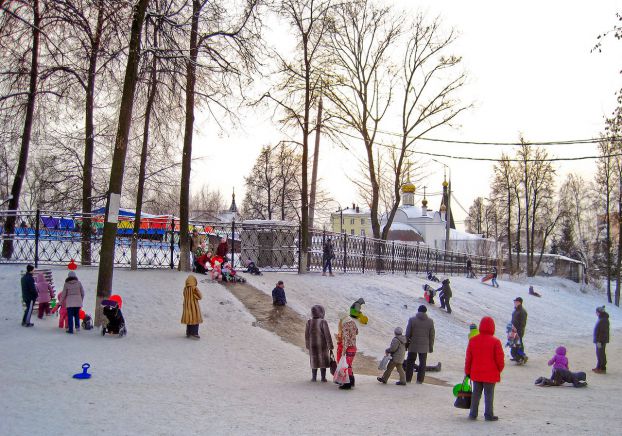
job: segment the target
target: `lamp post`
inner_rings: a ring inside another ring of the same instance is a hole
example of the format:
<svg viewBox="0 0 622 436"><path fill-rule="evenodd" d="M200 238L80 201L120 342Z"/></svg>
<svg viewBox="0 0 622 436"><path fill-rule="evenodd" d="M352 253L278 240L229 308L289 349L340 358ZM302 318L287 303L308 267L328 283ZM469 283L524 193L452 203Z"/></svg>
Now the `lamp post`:
<svg viewBox="0 0 622 436"><path fill-rule="evenodd" d="M446 216L446 222L445 247L445 251L449 251L450 232L451 210L450 206L451 200L450 202L451 196L451 170L449 166L442 162L435 159L430 159L444 166L448 170L449 174L449 182L443 182L447 184L447 193Z"/></svg>

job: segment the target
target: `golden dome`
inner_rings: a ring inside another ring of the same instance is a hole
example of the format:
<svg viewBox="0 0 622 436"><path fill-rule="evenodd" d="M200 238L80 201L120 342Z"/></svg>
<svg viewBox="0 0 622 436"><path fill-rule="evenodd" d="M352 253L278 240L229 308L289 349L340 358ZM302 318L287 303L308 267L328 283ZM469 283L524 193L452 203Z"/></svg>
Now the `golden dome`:
<svg viewBox="0 0 622 436"><path fill-rule="evenodd" d="M427 199L424 198L422 201L422 205L423 207L427 207L428 202Z"/></svg>
<svg viewBox="0 0 622 436"><path fill-rule="evenodd" d="M448 183L445 179L442 184L443 187L446 188L448 187Z"/></svg>
<svg viewBox="0 0 622 436"><path fill-rule="evenodd" d="M408 181L403 185L402 186L402 192L405 193L415 193L416 187L416 186L409 181Z"/></svg>

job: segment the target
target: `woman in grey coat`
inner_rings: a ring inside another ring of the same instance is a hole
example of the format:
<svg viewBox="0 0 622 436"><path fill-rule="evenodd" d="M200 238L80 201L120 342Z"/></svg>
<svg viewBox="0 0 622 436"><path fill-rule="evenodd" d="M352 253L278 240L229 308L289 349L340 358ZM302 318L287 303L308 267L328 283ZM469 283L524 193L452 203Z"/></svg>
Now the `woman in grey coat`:
<svg viewBox="0 0 622 436"><path fill-rule="evenodd" d="M333 349L333 344L328 324L324 319L325 311L321 305L314 305L311 310L312 318L307 321L305 333L305 341L306 347L309 351L310 361L310 365L312 369L312 377L311 381L315 382L317 379L317 369L319 368L321 372L321 382L327 382L326 375L326 369L330 364L330 358L329 354Z"/></svg>

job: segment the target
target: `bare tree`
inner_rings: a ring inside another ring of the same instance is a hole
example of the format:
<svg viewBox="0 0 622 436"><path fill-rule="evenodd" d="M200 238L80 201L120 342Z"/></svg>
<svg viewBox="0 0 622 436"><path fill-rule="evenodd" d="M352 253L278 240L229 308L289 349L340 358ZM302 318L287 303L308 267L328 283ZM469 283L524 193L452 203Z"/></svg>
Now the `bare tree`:
<svg viewBox="0 0 622 436"><path fill-rule="evenodd" d="M358 133L363 141L366 153L368 177L371 188L371 221L373 234L376 239L381 237L379 215L380 185L375 162L375 151L380 123L388 111L392 98L394 76L391 72L390 52L400 33L401 20L392 16L389 8L376 6L366 0L343 3L336 8L335 17L335 31L332 35L332 50L335 58L334 65L336 70L328 95L335 108L332 115L347 127Z"/></svg>
<svg viewBox="0 0 622 436"><path fill-rule="evenodd" d="M150 0L138 0L133 9L133 13L130 37L129 50L119 113L119 119L114 152L107 199L99 267L97 289L96 308L99 308L102 300L110 295L112 285L119 206L122 189L128 140L132 119L134 97L138 74L138 66L140 58L140 43L145 13ZM102 319L101 310L97 309L95 319L95 325L100 326Z"/></svg>
<svg viewBox="0 0 622 436"><path fill-rule="evenodd" d="M190 180L194 123L195 97L199 96L210 103L228 111L223 101L225 95L229 93L230 81L242 77L244 71L249 71L255 67L254 51L258 42L259 22L257 11L259 0L246 0L242 12L232 8L223 1L207 2L203 0L192 0L192 11L189 41L189 55L186 60L186 77L185 94L186 100L183 150L182 155L180 201L180 257L179 270L190 271L189 243L188 236L190 188ZM206 92L197 92L197 69L200 65L210 73L205 76L210 82L198 87Z"/></svg>
<svg viewBox="0 0 622 436"><path fill-rule="evenodd" d="M611 215L612 213L611 206L615 180L615 157L611 156L616 148L616 144L605 138L598 143L600 157L597 162L596 184L601 202L600 208L605 225L605 240L606 262L607 292L608 303L612 302L611 284L612 272L612 251L611 228Z"/></svg>
<svg viewBox="0 0 622 436"><path fill-rule="evenodd" d="M504 213L498 217L505 229L507 239L508 251L508 268L511 275L515 272L514 268L512 252L513 242L512 238L513 232L512 232L514 217L516 216L518 234L517 257L516 267L518 271L518 258L520 251L520 225L521 221L520 204L517 197L518 187L517 173L509 158L506 154L502 154L501 158L495 165L493 170L494 174L492 185L492 197L499 201L503 201L504 207L500 210ZM513 210L516 205L518 210L514 215Z"/></svg>
<svg viewBox="0 0 622 436"><path fill-rule="evenodd" d="M393 151L393 159L394 176L393 181L394 201L388 209L387 223L382 232L381 238L386 240L400 201L400 190L403 183L402 174L405 162L416 141L425 135L442 126L450 125L455 118L468 107L460 103L454 95L465 84L465 73L452 73L461 63L461 57L446 53L456 39L453 30L443 36L438 18L428 23L423 15L419 14L412 24L406 26L412 32L408 38L402 61L402 75L400 83L402 94L401 117L402 122L400 143L397 151Z"/></svg>

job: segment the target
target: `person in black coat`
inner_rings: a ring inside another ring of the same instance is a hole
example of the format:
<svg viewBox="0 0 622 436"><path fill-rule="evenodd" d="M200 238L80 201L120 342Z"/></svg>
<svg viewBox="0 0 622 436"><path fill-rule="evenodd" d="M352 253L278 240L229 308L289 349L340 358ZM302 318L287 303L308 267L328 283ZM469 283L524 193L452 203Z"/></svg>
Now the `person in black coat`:
<svg viewBox="0 0 622 436"><path fill-rule="evenodd" d="M332 261L335 257L333 245L331 240L327 239L323 246L323 276L325 276L327 269L330 276L333 276L332 269Z"/></svg>
<svg viewBox="0 0 622 436"><path fill-rule="evenodd" d="M22 298L26 306L22 321L22 326L31 327L34 325L30 321L35 302L38 296L38 294L33 274L34 266L29 264L26 269L26 272L21 279Z"/></svg>
<svg viewBox="0 0 622 436"><path fill-rule="evenodd" d="M272 292L273 304L275 306L285 306L287 303L286 297L284 289L284 282L282 281L278 281L276 286L273 290Z"/></svg>
<svg viewBox="0 0 622 436"><path fill-rule="evenodd" d="M512 314L512 325L516 328L520 341L518 355L524 356L519 363L524 363L527 359L524 349L524 337L527 319L527 313L523 306L523 300L521 297L517 297L514 301L515 308Z"/></svg>
<svg viewBox="0 0 622 436"><path fill-rule="evenodd" d="M452 291L450 285L450 280L445 278L442 282L442 286L436 292L440 291L439 295L440 305L441 310L446 308L448 314L452 312L450 305L450 300L452 296Z"/></svg>
<svg viewBox="0 0 622 436"><path fill-rule="evenodd" d="M596 348L597 366L591 370L594 372L600 374L606 373L606 362L607 364L605 349L606 345L609 341L609 315L605 310L605 306L601 306L596 309L596 315L598 316L598 320L595 326L593 343L594 341Z"/></svg>

